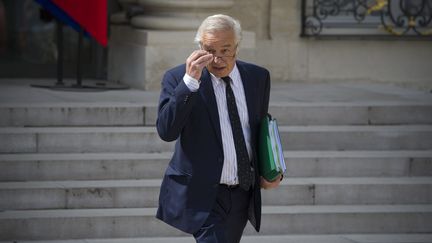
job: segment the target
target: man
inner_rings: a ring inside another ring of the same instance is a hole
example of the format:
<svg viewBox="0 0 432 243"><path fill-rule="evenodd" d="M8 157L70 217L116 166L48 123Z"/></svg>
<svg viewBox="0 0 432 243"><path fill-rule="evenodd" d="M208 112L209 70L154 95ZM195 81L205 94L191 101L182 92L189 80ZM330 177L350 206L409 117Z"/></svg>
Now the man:
<svg viewBox="0 0 432 243"><path fill-rule="evenodd" d="M201 49L195 51L187 58L186 63L167 71L162 81L157 127L159 135L165 141L176 141L175 151L166 171L161 187L157 217L167 223L183 231L192 234L198 243L238 243L248 220L259 232L261 213L261 199L260 188L273 188L279 185L281 177L271 183L260 177L257 164L257 146L259 123L268 111L270 84L269 72L264 68L236 60L241 36L241 28L238 21L226 15L214 15L205 19L198 30L195 39Z"/></svg>

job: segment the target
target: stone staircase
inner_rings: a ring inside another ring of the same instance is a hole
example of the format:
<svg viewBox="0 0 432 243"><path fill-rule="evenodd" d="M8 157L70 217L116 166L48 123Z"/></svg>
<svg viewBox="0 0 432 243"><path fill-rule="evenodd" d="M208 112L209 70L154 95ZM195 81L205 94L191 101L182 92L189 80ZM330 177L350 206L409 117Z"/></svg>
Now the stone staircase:
<svg viewBox="0 0 432 243"><path fill-rule="evenodd" d="M192 238L154 218L162 175L170 157L173 144L160 141L154 127L156 108L154 103L103 102L71 103L46 103L25 104L3 103L0 107L0 230L0 242L57 242L67 243L90 242L99 243L136 242L173 243L194 242ZM403 100L382 101L364 100L348 102L333 101L287 102L276 91L271 103L270 111L279 122L288 170L282 185L278 189L263 191L263 208L262 231L257 235L248 224L243 243L265 242L270 243L342 243L365 242L432 243L432 102L411 102Z"/></svg>

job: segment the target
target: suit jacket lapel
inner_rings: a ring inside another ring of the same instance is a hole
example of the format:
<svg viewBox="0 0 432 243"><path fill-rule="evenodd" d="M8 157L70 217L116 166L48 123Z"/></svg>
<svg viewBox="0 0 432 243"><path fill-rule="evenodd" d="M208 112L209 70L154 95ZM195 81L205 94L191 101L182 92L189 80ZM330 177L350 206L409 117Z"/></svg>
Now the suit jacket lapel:
<svg viewBox="0 0 432 243"><path fill-rule="evenodd" d="M251 131L251 138L252 144L251 142L253 156L252 161L254 167L257 173L258 172L257 151L257 146L256 142L258 141L257 134L257 127L259 116L256 112L256 99L258 96L258 87L256 79L248 73L244 66L237 62L237 66L241 77L244 89L247 106L248 109L249 123ZM256 178L255 178L258 182L258 173L255 174Z"/></svg>
<svg viewBox="0 0 432 243"><path fill-rule="evenodd" d="M201 79L202 81L200 85L200 93L203 100L206 105L207 111L209 112L211 121L212 121L214 130L218 140L221 147L222 149L222 142L220 126L218 110L215 96L211 78L210 73L206 70L208 69L204 68Z"/></svg>
<svg viewBox="0 0 432 243"><path fill-rule="evenodd" d="M244 89L247 106L248 110L249 122L250 128L254 130L255 121L257 114L255 114L256 106L257 89L258 86L255 83L255 79L249 75L247 71L245 70L244 66L237 62L237 66L241 77ZM254 131L252 130L252 134L254 134Z"/></svg>

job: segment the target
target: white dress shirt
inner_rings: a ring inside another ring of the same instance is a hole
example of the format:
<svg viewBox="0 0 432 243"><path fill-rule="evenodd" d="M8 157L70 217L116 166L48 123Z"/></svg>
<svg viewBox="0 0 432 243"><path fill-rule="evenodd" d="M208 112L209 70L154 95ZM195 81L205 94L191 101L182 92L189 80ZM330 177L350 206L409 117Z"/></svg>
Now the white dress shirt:
<svg viewBox="0 0 432 243"><path fill-rule="evenodd" d="M233 185L238 184L237 169L237 163L236 154L232 131L227 107L225 89L226 89L226 85L223 80L211 74L211 78L218 110L224 156L224 160L220 183L223 184ZM252 154L251 145L251 138L248 113L246 101L243 84L237 66L235 66L229 75L232 80L231 87L235 96L237 107L249 157L251 159ZM193 78L186 74L183 79L185 83L192 92L198 91L199 86L199 82Z"/></svg>

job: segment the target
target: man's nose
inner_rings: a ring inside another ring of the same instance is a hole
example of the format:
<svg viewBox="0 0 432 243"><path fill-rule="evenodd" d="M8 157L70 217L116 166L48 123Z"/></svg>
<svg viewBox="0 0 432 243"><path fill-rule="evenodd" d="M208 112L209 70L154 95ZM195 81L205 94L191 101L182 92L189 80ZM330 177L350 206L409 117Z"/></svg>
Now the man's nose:
<svg viewBox="0 0 432 243"><path fill-rule="evenodd" d="M222 57L214 55L213 56L213 62L215 63L219 63L223 61L222 58Z"/></svg>

